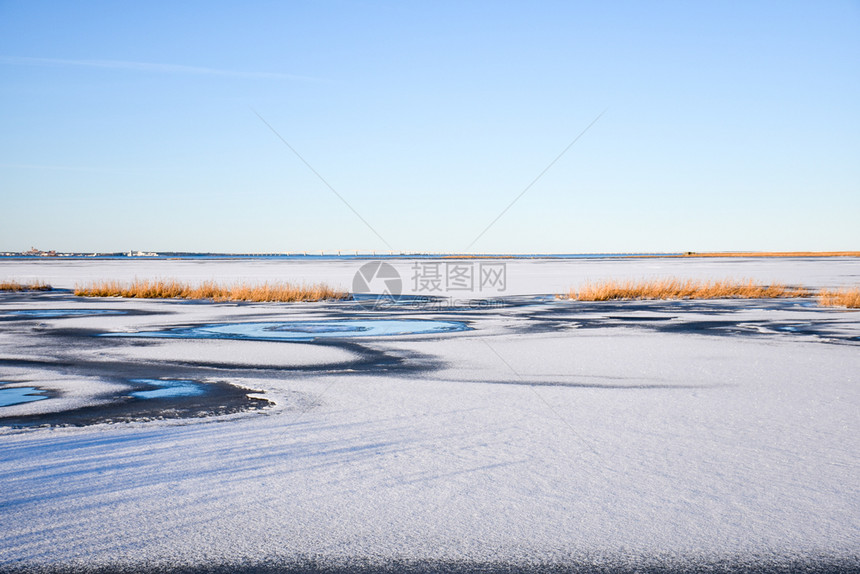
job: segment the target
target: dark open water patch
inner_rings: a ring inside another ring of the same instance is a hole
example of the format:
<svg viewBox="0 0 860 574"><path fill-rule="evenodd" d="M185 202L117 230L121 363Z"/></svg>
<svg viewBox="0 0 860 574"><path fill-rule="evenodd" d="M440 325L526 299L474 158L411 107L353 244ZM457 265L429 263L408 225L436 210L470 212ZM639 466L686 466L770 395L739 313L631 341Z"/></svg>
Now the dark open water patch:
<svg viewBox="0 0 860 574"><path fill-rule="evenodd" d="M7 387L5 388L0 388L0 407L4 407L9 406L42 400L49 398L44 391L35 387Z"/></svg>
<svg viewBox="0 0 860 574"><path fill-rule="evenodd" d="M111 337L178 338L191 339L219 339L273 341L311 342L318 339L387 336L444 333L468 330L468 326L464 322L417 319L371 319L367 320L350 319L344 320L257 322L240 322L222 323L188 327L180 327L159 331L145 331L130 333L105 333L100 336Z"/></svg>
<svg viewBox="0 0 860 574"><path fill-rule="evenodd" d="M860 574L860 560L856 557L811 558L807 559L791 557L783 559L774 557L767 560L752 558L709 562L705 561L613 560L557 562L526 564L495 562L454 561L342 560L335 563L317 559L290 561L260 561L256 563L213 564L202 566L150 566L138 564L95 567L58 565L36 566L0 566L0 573L5 574L202 574L462 574L470 573L493 574L767 574Z"/></svg>
<svg viewBox="0 0 860 574"><path fill-rule="evenodd" d="M531 321L521 327L521 333L550 332L574 328L581 329L633 328L641 330L678 334L689 334L738 337L796 336L831 344L855 344L860 338L856 334L856 323L835 319L831 310L819 309L820 313L800 319L787 320L777 315L764 315L760 318L751 318L747 315L737 315L736 311L797 311L797 300L781 299L760 299L752 300L732 299L724 300L619 301L601 302L565 302L561 304L535 308L526 315Z"/></svg>
<svg viewBox="0 0 860 574"><path fill-rule="evenodd" d="M263 409L273 404L267 400L249 395L262 392L242 388L225 382L204 383L190 380L133 379L128 382L133 388L113 397L110 403L57 412L18 416L4 416L0 407L0 425L18 428L45 426L85 426L93 424L135 422L169 419L209 417Z"/></svg>
<svg viewBox="0 0 860 574"><path fill-rule="evenodd" d="M672 316L617 316L609 315L605 318L612 320L621 321L639 322L662 321L668 321L676 318Z"/></svg>
<svg viewBox="0 0 860 574"><path fill-rule="evenodd" d="M154 387L155 389L135 391L129 394L132 397L145 400L197 396L205 394L206 390L201 384L188 380L170 380L148 379L135 379L130 382L140 383Z"/></svg>

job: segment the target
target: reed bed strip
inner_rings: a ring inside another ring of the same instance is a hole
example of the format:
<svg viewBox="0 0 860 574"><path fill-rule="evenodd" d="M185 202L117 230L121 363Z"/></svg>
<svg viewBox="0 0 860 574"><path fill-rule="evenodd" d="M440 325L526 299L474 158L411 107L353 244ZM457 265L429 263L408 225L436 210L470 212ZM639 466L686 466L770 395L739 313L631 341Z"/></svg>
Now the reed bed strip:
<svg viewBox="0 0 860 574"><path fill-rule="evenodd" d="M717 257L721 258L728 257L826 257L860 257L860 251L829 251L825 252L803 251L793 251L791 252L706 252L702 253L696 252L686 252L680 257Z"/></svg>
<svg viewBox="0 0 860 574"><path fill-rule="evenodd" d="M746 299L816 297L820 305L833 307L860 308L860 287L815 291L801 287L778 284L765 285L751 281L714 280L716 281L669 279L633 281L610 280L586 284L578 289L571 289L565 298L580 301L638 300L645 299L707 299L740 298ZM75 296L98 297L206 299L217 301L279 302L305 302L350 299L349 294L322 283L310 284L297 284L284 282L240 283L226 285L213 281L192 285L172 280L137 280L130 282L105 280L75 286ZM0 281L0 291L15 292L52 290L51 286L41 281L22 283L11 281Z"/></svg>
<svg viewBox="0 0 860 574"><path fill-rule="evenodd" d="M20 283L20 282L4 280L5 281L0 281L0 292L13 292L36 291L49 291L53 288L48 284L41 281L37 281L30 283Z"/></svg>
<svg viewBox="0 0 860 574"><path fill-rule="evenodd" d="M818 301L821 306L837 306L855 309L860 307L860 287L834 290L821 290L818 294Z"/></svg>
<svg viewBox="0 0 860 574"><path fill-rule="evenodd" d="M74 292L78 296L95 297L153 298L160 299L210 299L216 301L282 302L306 302L347 299L349 294L321 283L311 284L298 284L279 282L221 284L214 281L206 281L196 286L172 280L135 280L129 283L114 281L98 281L83 285L76 285Z"/></svg>
<svg viewBox="0 0 860 574"><path fill-rule="evenodd" d="M800 287L792 287L779 284L765 285L752 281L742 282L727 280L704 281L700 280L684 280L670 278L639 281L621 281L611 280L594 283L587 283L578 289L571 289L567 296L570 300L589 301L627 300L644 299L706 299L743 298L748 299L771 298L808 297L815 295L813 291Z"/></svg>

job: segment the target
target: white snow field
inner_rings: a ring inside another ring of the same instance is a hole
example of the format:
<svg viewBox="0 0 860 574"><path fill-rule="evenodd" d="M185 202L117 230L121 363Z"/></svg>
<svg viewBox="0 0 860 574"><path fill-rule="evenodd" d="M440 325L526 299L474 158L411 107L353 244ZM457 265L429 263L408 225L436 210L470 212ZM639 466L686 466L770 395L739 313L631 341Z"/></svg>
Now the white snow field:
<svg viewBox="0 0 860 574"><path fill-rule="evenodd" d="M514 261L507 268L509 291L498 307L374 309L355 302L257 304L76 298L67 292L0 294L0 387L14 397L38 388L47 398L0 407L0 572L256 572L781 571L860 571L860 312L822 307L807 299L583 303L546 298L587 278L730 277L829 287L857 285L860 261L852 259ZM2 262L0 279L41 279L63 288L88 279L131 278L326 280L348 288L360 262L300 264L266 261L112 261ZM144 381L166 388L239 389L196 404L197 396L162 397L146 404ZM393 327L354 336L375 319L406 325L460 325L410 334ZM254 332L289 333L305 332L302 339L255 340ZM122 418L121 409L148 404L158 408ZM134 336L150 332L179 332L195 338ZM344 336L315 336L330 321ZM49 313L58 310L110 310L118 313ZM269 405L245 409L246 394Z"/></svg>

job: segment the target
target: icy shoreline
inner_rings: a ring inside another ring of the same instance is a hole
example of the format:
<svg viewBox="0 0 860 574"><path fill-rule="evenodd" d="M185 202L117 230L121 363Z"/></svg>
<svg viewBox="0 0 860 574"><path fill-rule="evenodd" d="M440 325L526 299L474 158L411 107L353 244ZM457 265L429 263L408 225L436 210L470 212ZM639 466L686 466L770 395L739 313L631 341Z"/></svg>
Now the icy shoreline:
<svg viewBox="0 0 860 574"><path fill-rule="evenodd" d="M681 258L533 260L466 260L458 263L476 267L483 263L505 264L507 283L505 291L474 289L468 292L475 296L511 296L567 293L570 288L588 281L608 279L648 279L672 277L687 279L731 279L804 286L811 288L835 288L856 285L860 279L860 257L824 258L731 258L686 259ZM322 283L351 291L355 274L366 261L362 260L299 261L291 260L124 260L90 261L36 260L0 260L0 278L28 281L42 280L57 288L71 289L77 284L103 280L131 281L135 279L174 279L191 283L213 280L229 283L240 281L254 282L277 281ZM420 259L387 262L401 275L403 294L437 295L446 293L422 291L415 281L415 266L438 263L442 267L459 262Z"/></svg>

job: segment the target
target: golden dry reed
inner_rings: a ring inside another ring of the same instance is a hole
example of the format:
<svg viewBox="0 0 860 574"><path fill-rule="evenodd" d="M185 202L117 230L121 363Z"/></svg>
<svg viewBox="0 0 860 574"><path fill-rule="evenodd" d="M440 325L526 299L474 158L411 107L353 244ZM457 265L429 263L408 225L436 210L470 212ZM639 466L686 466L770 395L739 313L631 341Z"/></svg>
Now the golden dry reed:
<svg viewBox="0 0 860 574"><path fill-rule="evenodd" d="M49 291L53 288L51 286L41 281L37 281L30 283L24 284L14 281L2 280L0 283L0 292L11 292L34 291Z"/></svg>
<svg viewBox="0 0 860 574"><path fill-rule="evenodd" d="M207 281L197 285L192 285L172 280L135 280L130 283L114 281L99 281L84 285L77 285L74 291L75 295L89 297L155 298L162 299L176 298L187 299L210 299L216 301L285 302L336 300L348 298L348 294L323 284L296 284L281 282L267 282L254 284L238 283L223 285L213 281Z"/></svg>
<svg viewBox="0 0 860 574"><path fill-rule="evenodd" d="M838 306L850 308L860 308L860 287L835 290L819 290L818 297L819 304L826 306Z"/></svg>
<svg viewBox="0 0 860 574"><path fill-rule="evenodd" d="M792 252L707 252L703 253L693 252L687 252L681 257L856 257L860 256L860 251L832 251L822 252L800 251Z"/></svg>
<svg viewBox="0 0 860 574"><path fill-rule="evenodd" d="M700 280L682 280L673 278L637 281L621 281L611 280L586 284L578 290L572 289L568 295L569 299L583 301L603 301L625 299L707 299L734 298L769 298L806 297L813 296L813 292L801 287L790 287L778 284L768 285L758 284L752 281L742 282L727 280L704 281Z"/></svg>

